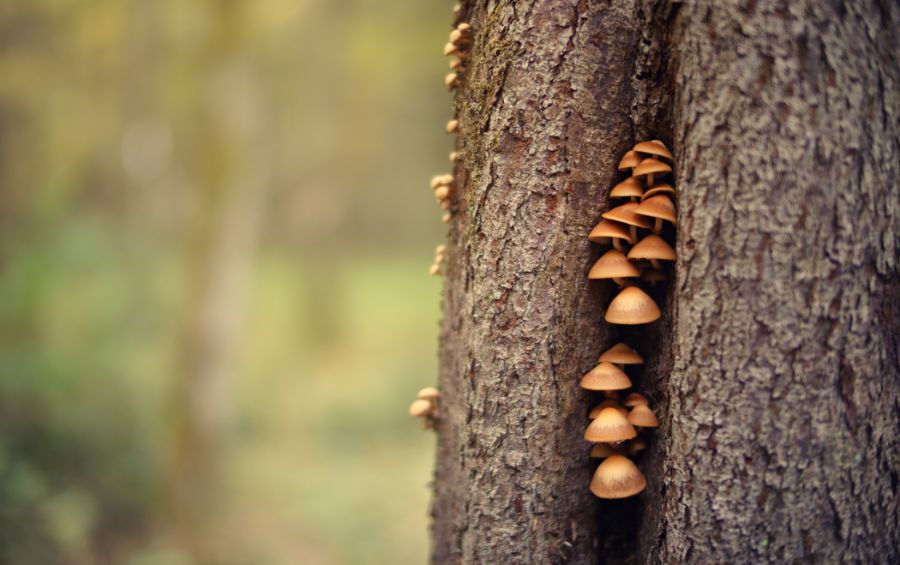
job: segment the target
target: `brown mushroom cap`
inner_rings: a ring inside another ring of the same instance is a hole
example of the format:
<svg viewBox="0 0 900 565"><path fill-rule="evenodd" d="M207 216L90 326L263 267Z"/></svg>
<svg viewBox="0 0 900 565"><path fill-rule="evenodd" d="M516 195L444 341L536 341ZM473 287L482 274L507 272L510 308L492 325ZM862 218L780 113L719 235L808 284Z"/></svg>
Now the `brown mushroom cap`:
<svg viewBox="0 0 900 565"><path fill-rule="evenodd" d="M670 198L664 194L659 194L642 201L633 211L640 216L646 216L660 219L668 221L675 225L676 221L676 213L674 204Z"/></svg>
<svg viewBox="0 0 900 565"><path fill-rule="evenodd" d="M431 413L433 409L433 405L431 401L424 399L418 399L413 401L409 408L409 415L416 417L421 417L426 416Z"/></svg>
<svg viewBox="0 0 900 565"><path fill-rule="evenodd" d="M609 194L610 198L623 198L640 197L644 194L644 189L634 177L630 177L612 188Z"/></svg>
<svg viewBox="0 0 900 565"><path fill-rule="evenodd" d="M590 490L597 497L607 499L613 499L626 498L638 494L646 488L646 479L636 465L626 457L618 454L613 454L606 458L599 466L594 474L590 484Z"/></svg>
<svg viewBox="0 0 900 565"><path fill-rule="evenodd" d="M633 176L637 177L640 176L644 176L650 174L663 174L671 172L672 168L668 164L653 158L642 159L639 165L636 166L633 171Z"/></svg>
<svg viewBox="0 0 900 565"><path fill-rule="evenodd" d="M590 458L606 458L612 455L621 454L621 452L612 446L608 444L602 443L595 443L590 452Z"/></svg>
<svg viewBox="0 0 900 565"><path fill-rule="evenodd" d="M675 251L664 239L659 236L654 234L649 234L628 251L627 259L635 259L662 260L673 261L677 258Z"/></svg>
<svg viewBox="0 0 900 565"><path fill-rule="evenodd" d="M446 129L447 133L456 133L459 128L459 120L455 119L452 119L447 122Z"/></svg>
<svg viewBox="0 0 900 565"><path fill-rule="evenodd" d="M426 387L418 391L417 398L432 401L437 399L440 397L440 393L438 389L434 387Z"/></svg>
<svg viewBox="0 0 900 565"><path fill-rule="evenodd" d="M631 364L643 364L643 358L626 344L621 342L614 345L600 356L599 363L604 361L612 363L624 365Z"/></svg>
<svg viewBox="0 0 900 565"><path fill-rule="evenodd" d="M588 275L588 279L605 279L627 277L638 277L640 272L635 265L630 262L622 252L614 249L610 249L595 262Z"/></svg>
<svg viewBox="0 0 900 565"><path fill-rule="evenodd" d="M628 422L627 417L615 408L609 407L602 410L598 416L594 418L586 430L584 435L584 439L591 442L619 442L634 438L637 435L633 425Z"/></svg>
<svg viewBox="0 0 900 565"><path fill-rule="evenodd" d="M652 410L646 404L639 404L634 406L627 416L628 422L635 426L651 428L655 428L659 426L658 420Z"/></svg>
<svg viewBox="0 0 900 565"><path fill-rule="evenodd" d="M634 392L626 397L623 402L624 406L631 408L640 405L648 405L648 401L647 397L640 393Z"/></svg>
<svg viewBox="0 0 900 565"><path fill-rule="evenodd" d="M601 218L617 221L629 225L645 229L649 229L651 225L647 219L635 213L638 208L641 204L634 202L628 202L603 213Z"/></svg>
<svg viewBox="0 0 900 565"><path fill-rule="evenodd" d="M591 242L598 243L606 243L606 238L613 238L622 239L630 243L634 243L627 228L621 224L614 221L603 219L591 231L588 238Z"/></svg>
<svg viewBox="0 0 900 565"><path fill-rule="evenodd" d="M632 151L627 151L618 164L618 170L623 171L637 167L641 162L641 158L636 152Z"/></svg>
<svg viewBox="0 0 900 565"><path fill-rule="evenodd" d="M455 53L459 50L457 45L451 42L445 44L443 51L443 55L448 56Z"/></svg>
<svg viewBox="0 0 900 565"><path fill-rule="evenodd" d="M662 315L654 300L637 287L631 286L623 289L612 301L607 309L605 316L606 321L613 324L632 325L648 323L655 321Z"/></svg>
<svg viewBox="0 0 900 565"><path fill-rule="evenodd" d="M590 390L596 390L600 391L609 390L623 390L631 387L631 382L626 373L614 364L606 362L601 362L590 371L584 375L580 383L580 387Z"/></svg>
<svg viewBox="0 0 900 565"><path fill-rule="evenodd" d="M628 410L615 400L611 399L606 399L593 407L588 416L589 419L594 419L606 408L614 408L627 417Z"/></svg>
<svg viewBox="0 0 900 565"><path fill-rule="evenodd" d="M675 190L670 184L661 184L647 189L641 197L642 201L647 199L658 194L662 194L667 193L673 195L677 194Z"/></svg>
<svg viewBox="0 0 900 565"><path fill-rule="evenodd" d="M673 160L673 156L664 144L661 141L655 140L638 143L634 146L633 151L651 155L659 156L669 160Z"/></svg>
<svg viewBox="0 0 900 565"><path fill-rule="evenodd" d="M646 441L639 437L629 441L625 448L628 454L635 454L647 448L648 445Z"/></svg>

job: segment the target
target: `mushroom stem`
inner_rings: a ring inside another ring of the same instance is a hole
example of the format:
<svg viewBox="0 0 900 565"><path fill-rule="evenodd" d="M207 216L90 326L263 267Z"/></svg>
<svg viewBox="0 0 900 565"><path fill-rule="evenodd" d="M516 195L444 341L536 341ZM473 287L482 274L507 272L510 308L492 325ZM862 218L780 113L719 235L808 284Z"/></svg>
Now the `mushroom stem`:
<svg viewBox="0 0 900 565"><path fill-rule="evenodd" d="M621 242L620 242L619 238L613 237L612 240L613 246L616 250L623 251Z"/></svg>
<svg viewBox="0 0 900 565"><path fill-rule="evenodd" d="M655 269L660 269L662 268L660 263L659 260L655 259L650 259L651 264L654 268Z"/></svg>
<svg viewBox="0 0 900 565"><path fill-rule="evenodd" d="M625 278L619 277L614 277L613 280L619 287L623 287L627 286L628 282Z"/></svg>
<svg viewBox="0 0 900 565"><path fill-rule="evenodd" d="M660 234L662 230L663 224L663 220L660 218L655 218L653 233L658 234Z"/></svg>
<svg viewBox="0 0 900 565"><path fill-rule="evenodd" d="M654 177L654 173L649 173L647 176L647 185L650 189L653 185Z"/></svg>
<svg viewBox="0 0 900 565"><path fill-rule="evenodd" d="M636 242L637 240L637 230L636 226L630 224L629 228L630 230L630 234L632 241Z"/></svg>

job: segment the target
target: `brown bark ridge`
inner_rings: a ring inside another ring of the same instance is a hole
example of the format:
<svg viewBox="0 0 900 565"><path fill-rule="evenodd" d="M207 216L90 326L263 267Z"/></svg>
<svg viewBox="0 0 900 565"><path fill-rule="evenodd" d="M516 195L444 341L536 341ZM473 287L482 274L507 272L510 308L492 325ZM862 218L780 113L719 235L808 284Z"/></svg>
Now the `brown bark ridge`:
<svg viewBox="0 0 900 565"><path fill-rule="evenodd" d="M635 2L602 3L571 0L527 2L472 2L465 5L459 21L470 21L475 31L472 59L457 95L461 162L455 172L458 195L450 235L441 340L440 383L442 398L433 508L434 563L592 563L599 560L598 510L603 503L592 497L587 487L596 464L588 459L590 445L582 439L592 396L577 387L581 375L593 366L602 347L609 344L610 327L601 320L611 289L608 285L588 285L587 270L600 251L585 238L601 212L620 156L634 140L629 110L633 99L631 82L640 34Z"/></svg>
<svg viewBox="0 0 900 565"><path fill-rule="evenodd" d="M649 563L900 563L900 512L898 508L898 404L900 400L898 242L900 230L900 56L900 7L894 1L757 1L722 3L684 2L673 24L674 136L679 192L677 279L673 295L671 372L658 383L664 400L660 447L652 460L640 560Z"/></svg>

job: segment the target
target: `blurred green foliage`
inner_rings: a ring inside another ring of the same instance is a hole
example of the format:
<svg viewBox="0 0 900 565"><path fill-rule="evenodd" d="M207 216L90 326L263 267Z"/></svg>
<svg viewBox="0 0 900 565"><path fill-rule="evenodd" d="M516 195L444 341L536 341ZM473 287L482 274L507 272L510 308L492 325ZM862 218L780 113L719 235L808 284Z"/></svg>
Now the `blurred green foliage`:
<svg viewBox="0 0 900 565"><path fill-rule="evenodd" d="M0 337L0 563L174 565L198 562L170 510L179 386L193 376L181 360L193 346L184 329L193 315L210 323L197 325L228 346L215 354L225 369L229 421L215 469L215 503L203 521L216 545L211 564L422 563L427 556L428 494L434 440L405 415L416 389L434 383L439 282L424 275L444 229L427 183L432 174L446 171L449 143L441 128L451 109L441 78L448 71L440 52L449 27L451 4L397 0L33 0L0 4ZM225 280L243 281L235 292L206 310L202 298L215 293ZM218 327L236 319L233 337L217 338Z"/></svg>

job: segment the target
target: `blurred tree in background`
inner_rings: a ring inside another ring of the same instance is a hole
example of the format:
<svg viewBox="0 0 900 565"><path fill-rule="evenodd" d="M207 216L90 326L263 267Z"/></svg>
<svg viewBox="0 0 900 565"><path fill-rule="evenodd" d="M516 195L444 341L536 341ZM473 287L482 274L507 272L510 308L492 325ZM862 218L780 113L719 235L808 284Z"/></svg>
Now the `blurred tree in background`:
<svg viewBox="0 0 900 565"><path fill-rule="evenodd" d="M410 393L433 382L438 284L423 275L444 229L426 181L445 169L449 143L441 133L450 103L440 79L446 71L440 51L450 17L450 6L401 1L219 0L35 0L0 4L0 433L0 563L420 563L427 553L426 482L430 475L432 442L405 418Z"/></svg>

